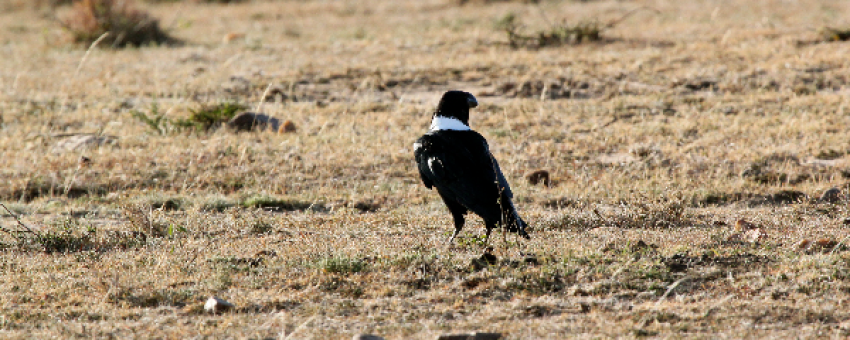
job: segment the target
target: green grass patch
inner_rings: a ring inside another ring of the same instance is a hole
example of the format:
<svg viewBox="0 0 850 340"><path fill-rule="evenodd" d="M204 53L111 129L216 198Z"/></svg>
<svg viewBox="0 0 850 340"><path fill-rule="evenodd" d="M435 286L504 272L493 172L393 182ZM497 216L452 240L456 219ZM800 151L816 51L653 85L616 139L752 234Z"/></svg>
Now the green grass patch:
<svg viewBox="0 0 850 340"><path fill-rule="evenodd" d="M192 128L201 131L206 131L220 126L232 118L238 113L249 108L245 105L232 102L225 102L216 104L203 104L200 108L190 110L191 114L188 119L182 119L175 121L175 125L184 128Z"/></svg>
<svg viewBox="0 0 850 340"><path fill-rule="evenodd" d="M368 265L365 261L345 256L333 256L319 260L317 264L319 268L326 272L331 273L347 274L363 272L367 269Z"/></svg>

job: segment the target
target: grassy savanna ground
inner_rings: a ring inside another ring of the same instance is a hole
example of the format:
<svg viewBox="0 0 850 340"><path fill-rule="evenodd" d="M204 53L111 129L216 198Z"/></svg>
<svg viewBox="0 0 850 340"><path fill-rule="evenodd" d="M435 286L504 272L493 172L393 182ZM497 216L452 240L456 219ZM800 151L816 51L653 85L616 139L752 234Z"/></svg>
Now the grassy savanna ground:
<svg viewBox="0 0 850 340"><path fill-rule="evenodd" d="M184 45L92 50L84 59L86 47L70 44L51 11L7 4L0 16L0 160L0 199L39 235L3 233L0 267L0 337L241 338L335 339L369 331L392 339L429 338L445 332L486 331L505 333L507 339L640 337L705 338L842 338L850 335L850 253L847 249L850 166L850 42L821 42L818 28L850 26L847 1L568 1L469 3L432 1L256 1L240 4L155 3L143 5ZM439 94L448 89L470 90L482 105L472 112L471 125L485 136L512 185L520 212L531 225L530 242L496 232L490 243L499 261L486 269L470 266L483 252L483 222L473 217L454 247L444 245L452 229L450 217L438 196L421 185L412 160L412 142L426 130ZM289 97L262 104L261 112L296 123L296 133L190 131L170 125L204 105L235 102L255 108L270 83ZM530 32L547 29L550 22L611 21L640 6L650 6L602 33L602 42L513 50L493 22L513 12ZM102 145L68 151L58 146L73 134L92 134L109 140ZM203 301L212 294L236 304L236 310L215 316L202 311ZM751 221L763 235L758 242L732 237L737 219ZM522 175L537 168L552 172L554 187L529 185ZM840 242L836 247L797 249L804 239ZM832 205L816 199L832 186L844 194ZM165 117L157 130L132 114ZM22 229L4 210L0 222L6 230Z"/></svg>

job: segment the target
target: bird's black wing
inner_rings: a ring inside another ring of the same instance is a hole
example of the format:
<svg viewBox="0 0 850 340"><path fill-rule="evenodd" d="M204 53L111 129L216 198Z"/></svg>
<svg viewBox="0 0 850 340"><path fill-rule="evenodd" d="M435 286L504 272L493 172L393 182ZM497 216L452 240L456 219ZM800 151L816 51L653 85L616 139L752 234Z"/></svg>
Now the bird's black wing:
<svg viewBox="0 0 850 340"><path fill-rule="evenodd" d="M494 171L499 184L499 188L503 193L505 195L509 198L513 198L513 196L509 185L505 177L502 172L500 167L496 159L492 155L487 147L487 153L491 159ZM485 145L486 147L486 140Z"/></svg>
<svg viewBox="0 0 850 340"><path fill-rule="evenodd" d="M432 157L431 155L432 151L430 151L433 147L430 145L432 144L430 139L427 135L421 137L413 144L414 150L414 154L421 180L428 189L432 189L433 185L431 178L435 176L427 166L423 169L423 163L424 161L426 166L428 157Z"/></svg>
<svg viewBox="0 0 850 340"><path fill-rule="evenodd" d="M499 221L501 210L499 204L500 192L511 197L510 189L498 164L491 154L485 139L475 131L436 131L424 135L413 145L419 172L424 184L429 188L436 187L444 197L456 201L486 220Z"/></svg>

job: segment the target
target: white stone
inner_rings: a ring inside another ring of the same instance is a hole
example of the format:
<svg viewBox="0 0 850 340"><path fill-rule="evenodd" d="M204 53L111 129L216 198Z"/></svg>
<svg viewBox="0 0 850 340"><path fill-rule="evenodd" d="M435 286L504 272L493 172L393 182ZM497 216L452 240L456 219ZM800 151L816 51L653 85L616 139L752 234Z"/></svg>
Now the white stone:
<svg viewBox="0 0 850 340"><path fill-rule="evenodd" d="M210 297L204 305L204 310L210 312L215 313L219 313L227 311L235 307L233 304L222 299L215 297Z"/></svg>

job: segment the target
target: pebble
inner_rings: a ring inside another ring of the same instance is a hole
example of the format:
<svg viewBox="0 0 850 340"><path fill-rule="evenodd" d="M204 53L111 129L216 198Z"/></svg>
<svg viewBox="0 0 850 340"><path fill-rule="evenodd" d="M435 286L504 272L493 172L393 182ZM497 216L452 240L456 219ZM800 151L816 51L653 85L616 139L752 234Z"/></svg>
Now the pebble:
<svg viewBox="0 0 850 340"><path fill-rule="evenodd" d="M230 128L240 131L248 131L256 129L260 130L268 127L269 128L276 131L281 128L281 123L279 119L261 113L247 112L243 112L233 117L226 125Z"/></svg>
<svg viewBox="0 0 850 340"><path fill-rule="evenodd" d="M294 123L290 120L286 120L280 127L278 130L278 133L293 133L297 131L297 129Z"/></svg>
<svg viewBox="0 0 850 340"><path fill-rule="evenodd" d="M834 187L825 191L822 195L820 199L820 201L830 203L836 203L840 201L841 197L841 192L839 188Z"/></svg>
<svg viewBox="0 0 850 340"><path fill-rule="evenodd" d="M204 310L209 312L216 313L220 313L228 311L236 307L231 303L217 297L211 297L204 303Z"/></svg>
<svg viewBox="0 0 850 340"><path fill-rule="evenodd" d="M353 336L352 340L384 340L384 338L382 337L370 334L358 334L354 336Z"/></svg>
<svg viewBox="0 0 850 340"><path fill-rule="evenodd" d="M237 33L233 32L235 33L229 33L223 36L222 41L222 43L229 43L235 41L235 40L244 38L246 36L242 33Z"/></svg>

